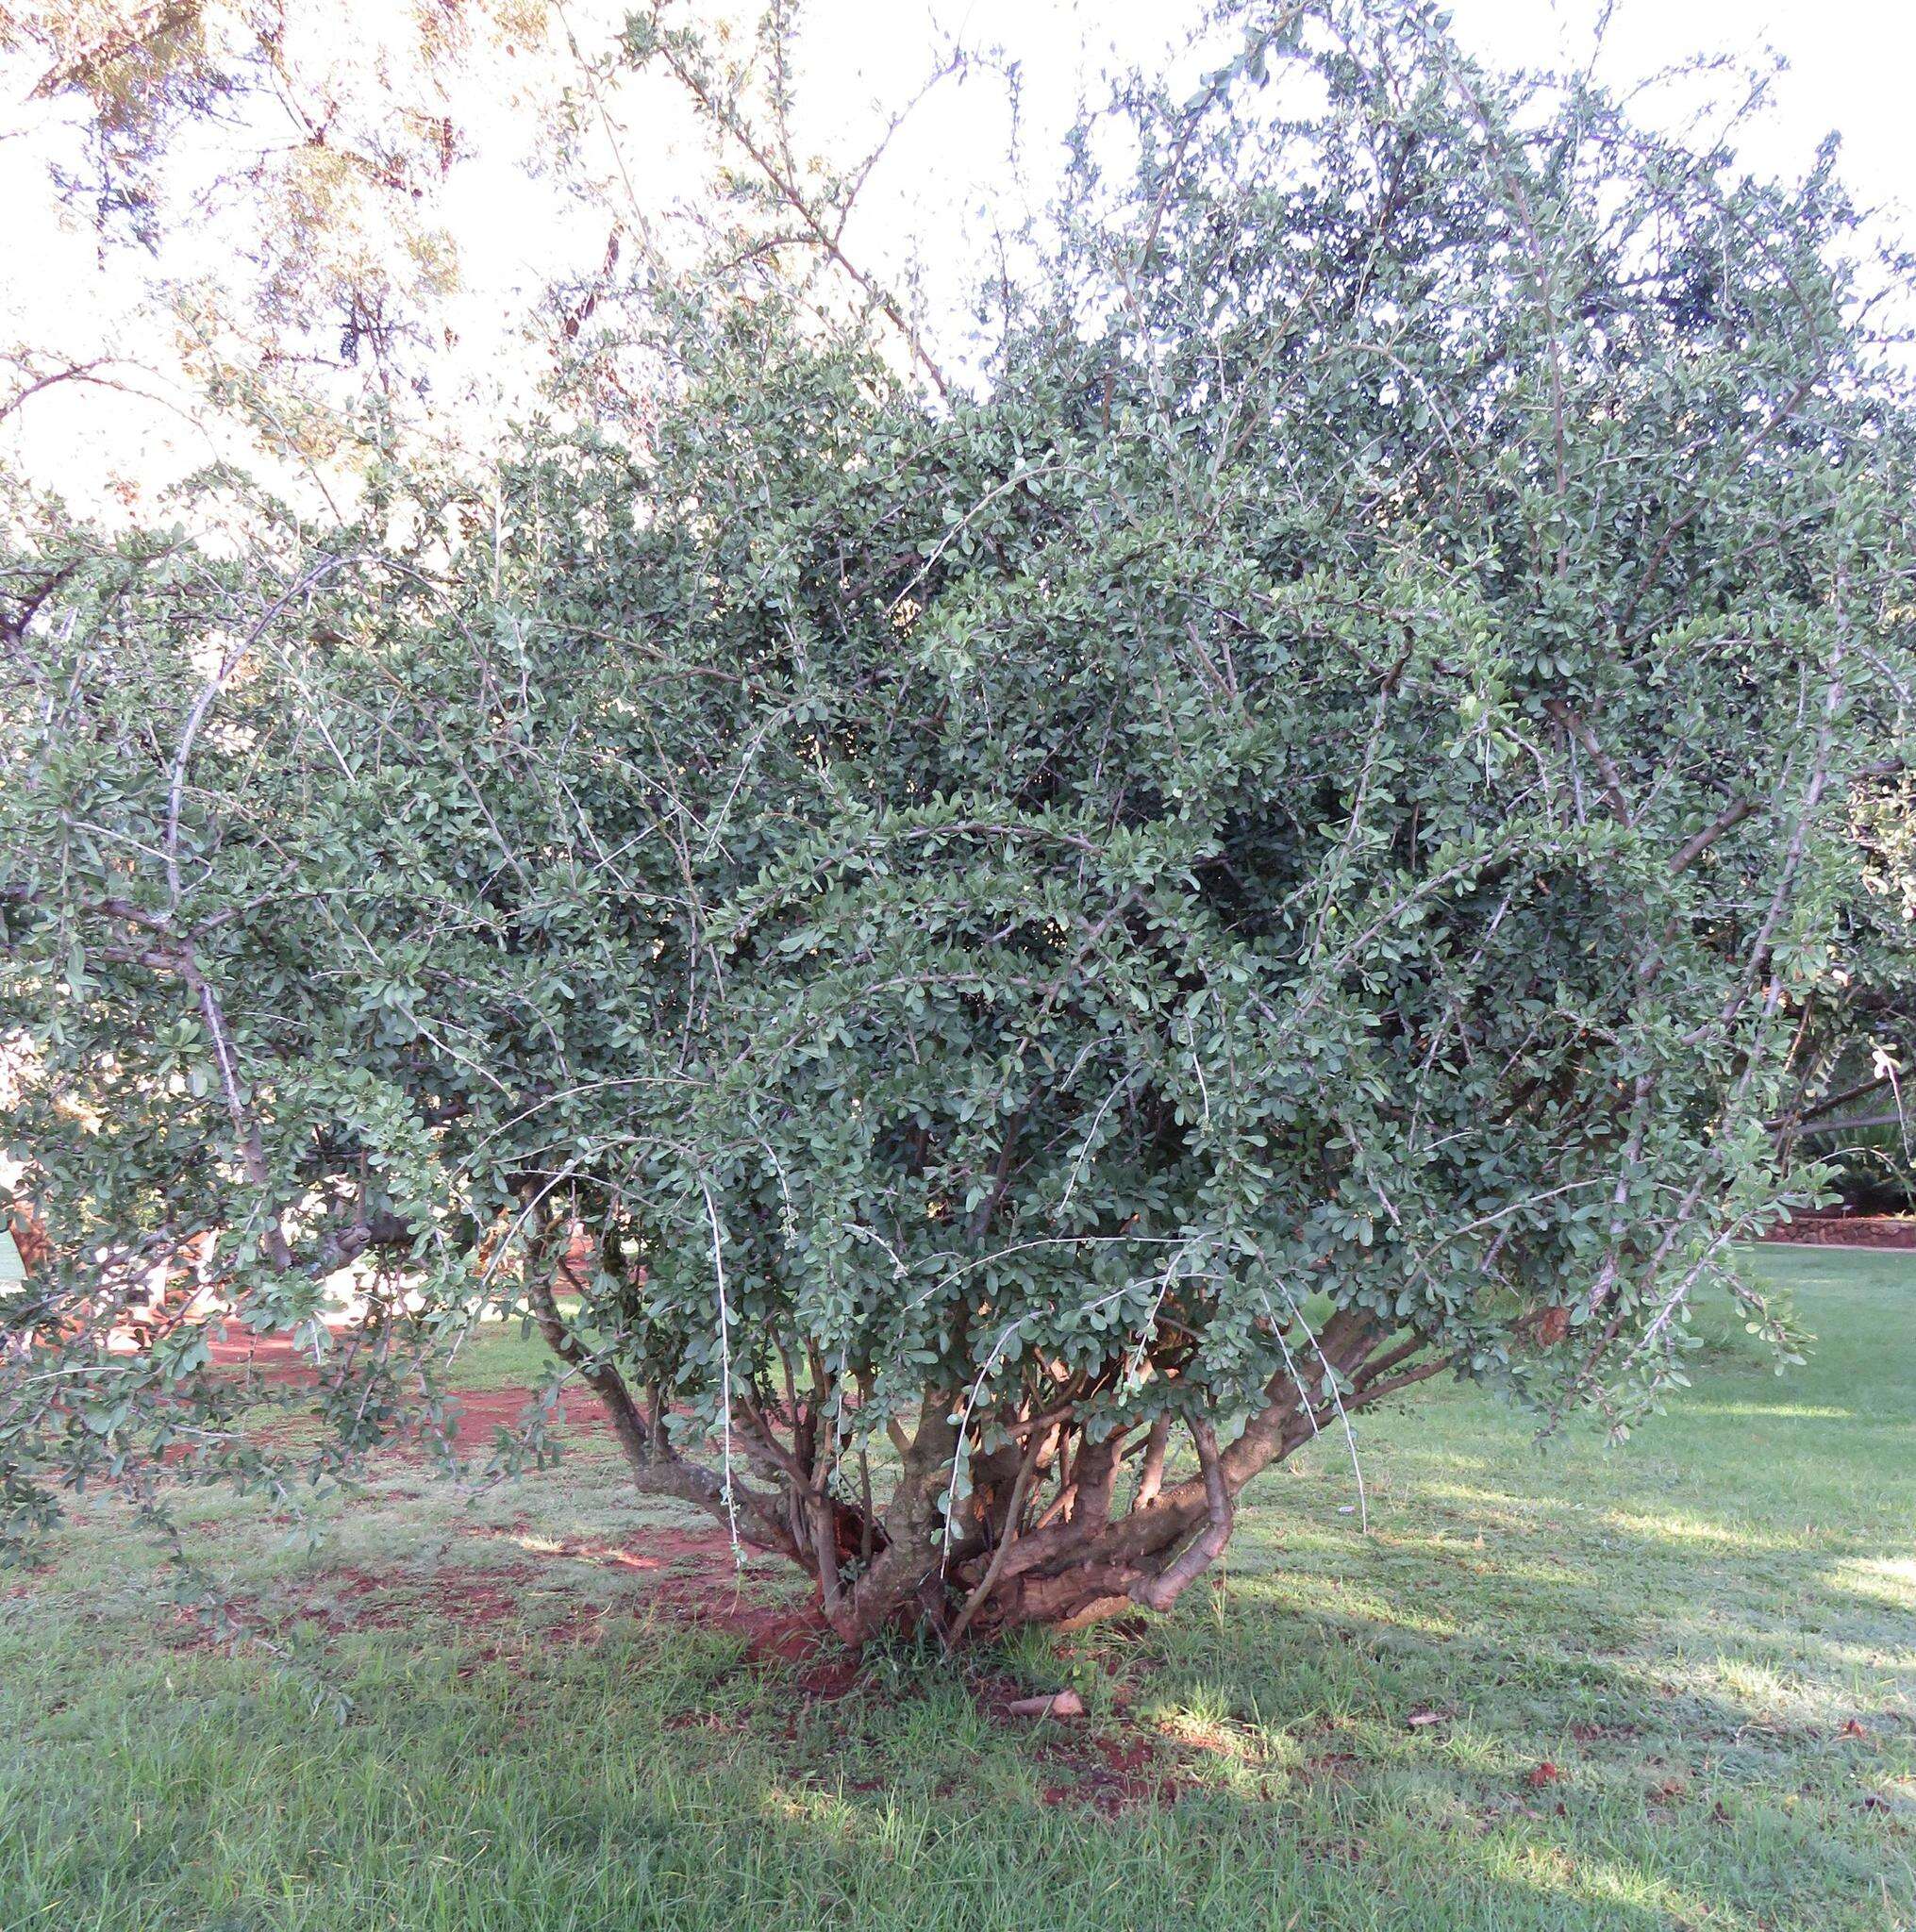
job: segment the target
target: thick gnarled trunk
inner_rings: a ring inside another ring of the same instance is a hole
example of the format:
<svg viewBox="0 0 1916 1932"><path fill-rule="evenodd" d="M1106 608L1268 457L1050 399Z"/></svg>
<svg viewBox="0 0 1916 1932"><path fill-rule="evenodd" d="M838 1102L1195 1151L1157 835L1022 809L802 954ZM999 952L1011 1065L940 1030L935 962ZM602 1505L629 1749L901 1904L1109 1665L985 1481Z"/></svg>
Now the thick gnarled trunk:
<svg viewBox="0 0 1916 1932"><path fill-rule="evenodd" d="M1196 1402L1091 1438L1074 1398L1025 1412L988 1411L963 1390L926 1386L912 1427L888 1424L897 1470L882 1505L874 1501L864 1456L826 1438L826 1409L858 1392L838 1388L813 1355L805 1393L788 1366L782 1403L742 1387L733 1391L730 1411L736 1459L717 1474L682 1454L609 1362L590 1356L568 1326L549 1285L533 1285L530 1295L545 1340L602 1398L639 1488L695 1504L752 1543L785 1554L813 1579L822 1618L843 1642L859 1647L886 1630L928 1626L949 1646L1028 1624L1072 1627L1143 1608L1164 1612L1219 1559L1234 1529L1239 1497L1260 1473L1326 1428L1341 1429L1351 1413L1443 1369L1415 1335L1393 1340L1372 1317L1352 1309L1334 1312L1308 1341L1300 1358L1266 1385L1263 1404L1229 1441L1220 1443L1214 1421ZM1167 1483L1167 1464L1186 1442L1196 1468ZM847 1466L858 1473L858 1495L845 1495ZM947 1495L964 1493L947 1521Z"/></svg>

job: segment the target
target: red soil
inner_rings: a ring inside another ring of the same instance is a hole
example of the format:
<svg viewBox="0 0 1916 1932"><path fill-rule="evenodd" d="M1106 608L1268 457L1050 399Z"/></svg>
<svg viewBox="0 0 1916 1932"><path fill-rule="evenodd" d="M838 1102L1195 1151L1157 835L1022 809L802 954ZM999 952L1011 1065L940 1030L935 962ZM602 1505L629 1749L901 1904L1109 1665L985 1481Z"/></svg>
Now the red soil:
<svg viewBox="0 0 1916 1932"><path fill-rule="evenodd" d="M1086 1804L1108 1817L1142 1806L1170 1806L1176 1801L1181 1788L1178 1779L1164 1762L1156 1739L1134 1734L1127 1739L1073 1737L1049 1746L1043 1754L1051 1761L1074 1774L1072 1783L1047 1785L1041 1793L1045 1805Z"/></svg>
<svg viewBox="0 0 1916 1932"><path fill-rule="evenodd" d="M745 1596L730 1542L724 1534L655 1527L626 1545L564 1544L527 1552L527 1558L491 1569L449 1569L426 1577L350 1566L313 1578L293 1616L321 1622L329 1633L454 1625L467 1638L466 1674L484 1662L524 1655L526 1640L508 1641L532 1594L549 1595L558 1587L541 1580L539 1563L583 1560L659 1575L643 1604L683 1623L722 1630L741 1640L750 1659L800 1664L799 1688L809 1698L845 1695L859 1674L856 1659L830 1657L828 1632L814 1608L765 1604ZM579 1602L537 1633L536 1641L548 1648L598 1641L608 1618L623 1613L620 1606ZM202 1626L190 1647L213 1647L221 1634ZM495 1538L532 1533L525 1526L476 1532ZM200 1624L193 1610L177 1613L185 1627Z"/></svg>
<svg viewBox="0 0 1916 1932"><path fill-rule="evenodd" d="M678 1620L725 1630L743 1640L749 1657L803 1665L799 1686L810 1697L844 1695L858 1674L856 1660L838 1661L820 1654L829 1648L829 1633L816 1608L767 1605L745 1596L730 1539L717 1528L710 1531L649 1530L630 1546L568 1545L531 1553L543 1560L584 1560L659 1574L647 1602ZM359 1609L328 1611L328 1627L399 1627L424 1613L476 1630L516 1620L522 1590L538 1573L523 1563L506 1571L420 1581L362 1572L338 1573L315 1585L314 1597L342 1596L349 1603L378 1591L387 1598ZM298 1388L317 1384L313 1362L284 1335L253 1336L235 1328L210 1346L213 1362L273 1383ZM537 1397L533 1390L517 1386L458 1392L455 1448L467 1456L491 1447L497 1430L517 1431ZM602 1407L591 1391L569 1389L560 1395L559 1413L566 1430L603 1434L610 1427ZM596 1636L603 1609L590 1606L546 1635L549 1642ZM406 1447L425 1447L423 1434L414 1432Z"/></svg>
<svg viewBox="0 0 1916 1932"><path fill-rule="evenodd" d="M649 1599L686 1624L719 1629L742 1640L752 1659L801 1665L798 1687L808 1699L831 1699L845 1695L857 1682L860 1668L855 1657L839 1653L817 1605L769 1605L745 1597L733 1547L723 1533L647 1532L647 1551L670 1548L675 1573L663 1578Z"/></svg>
<svg viewBox="0 0 1916 1932"><path fill-rule="evenodd" d="M290 1336L282 1334L257 1335L235 1326L208 1342L208 1356L215 1364L247 1369L265 1379L301 1383L315 1378L310 1358L295 1350Z"/></svg>
<svg viewBox="0 0 1916 1932"><path fill-rule="evenodd" d="M291 1387L316 1386L319 1378L310 1355L297 1349L287 1334L253 1335L234 1326L208 1346L214 1364L249 1374L261 1382ZM497 1429L518 1430L537 1394L529 1387L509 1387L456 1392L458 1419L453 1443L463 1454L491 1448ZM609 1427L599 1399L586 1389L569 1389L560 1393L559 1412L566 1428L600 1432Z"/></svg>
<svg viewBox="0 0 1916 1932"><path fill-rule="evenodd" d="M456 1396L459 1412L454 1445L464 1454L491 1447L497 1428L517 1432L522 1425L528 1407L536 1401L535 1391L523 1386L490 1390L460 1391ZM603 1407L589 1390L565 1390L559 1397L559 1413L567 1429L605 1431L610 1427Z"/></svg>

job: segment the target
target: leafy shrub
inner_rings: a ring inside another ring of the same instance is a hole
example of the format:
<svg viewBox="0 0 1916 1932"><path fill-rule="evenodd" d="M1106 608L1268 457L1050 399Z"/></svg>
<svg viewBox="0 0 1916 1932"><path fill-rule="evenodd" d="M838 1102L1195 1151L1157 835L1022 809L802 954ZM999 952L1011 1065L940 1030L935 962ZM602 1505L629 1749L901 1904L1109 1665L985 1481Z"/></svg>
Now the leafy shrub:
<svg viewBox="0 0 1916 1932"><path fill-rule="evenodd" d="M933 383L887 341L896 307L825 323L755 258L659 313L660 415L643 440L543 426L493 478L383 475L360 521L315 529L257 509L224 547L171 530L108 543L43 510L17 520L6 721L4 1023L21 1048L8 1131L59 1257L11 1304L0 1452L21 1514L84 1472L272 1470L223 1432L237 1396L187 1322L133 1357L106 1350L117 1307L195 1230L220 1230L214 1271L239 1323L313 1335L329 1274L356 1263L372 1313L325 1357L324 1474L439 1400L443 1357L481 1311L526 1317L608 1407L640 1487L686 1498L806 1567L844 1638L925 1620L947 1637L1170 1603L1224 1548L1243 1486L1306 1440L1446 1371L1620 1425L1682 1371L1692 1294L1723 1278L1785 1348L1788 1324L1734 1278L1730 1243L1816 1191L1771 1131L1819 1046L1833 941L1858 880L1842 804L1857 775L1901 756L1910 603L1908 397L1858 325L1845 260L1855 222L1826 166L1787 190L1648 135L1589 86L1520 83L1474 67L1422 8L1289 11L1184 105L1139 88L1084 139L1044 270L996 289L982 375ZM648 28L631 53L698 79L707 50ZM1136 144L1127 179L1101 169L1117 127Z"/></svg>

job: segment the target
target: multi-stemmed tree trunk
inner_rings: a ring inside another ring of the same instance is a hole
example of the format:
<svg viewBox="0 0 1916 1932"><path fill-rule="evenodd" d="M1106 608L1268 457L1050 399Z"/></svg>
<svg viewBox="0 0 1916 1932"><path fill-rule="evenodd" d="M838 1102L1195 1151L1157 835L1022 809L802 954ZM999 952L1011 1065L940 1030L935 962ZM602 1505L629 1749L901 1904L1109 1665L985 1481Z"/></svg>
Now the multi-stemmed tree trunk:
<svg viewBox="0 0 1916 1932"><path fill-rule="evenodd" d="M813 1577L825 1620L849 1644L924 1619L948 1642L1025 1624L1077 1625L1141 1607L1165 1611L1221 1555L1232 1530L1238 1499L1254 1477L1323 1432L1347 1431L1351 1415L1446 1370L1450 1363L1412 1332L1391 1340L1382 1324L1358 1310L1337 1310L1314 1333L1300 1320L1287 1325L1308 1366L1291 1364L1271 1377L1255 1410L1225 1447L1202 1405L1186 1414L1168 1407L1141 1424L1090 1435L1076 1411L1099 1391L1060 1378L1042 1399L984 1416L963 1388L925 1387L915 1418L891 1424L889 1493L873 1500L870 1452L860 1449L858 1494L847 1501L826 1410L857 1393L836 1386L814 1352L809 1379L788 1378L782 1400L738 1399L731 1414L741 1453L759 1486L723 1476L675 1450L654 1405L637 1399L615 1367L580 1344L563 1310L587 1286L574 1223L558 1219L554 1245L565 1248L553 1279L533 1279L526 1290L542 1335L559 1358L582 1376L601 1401L638 1489L697 1505L749 1542L784 1553ZM943 1505L960 1466L968 1472L969 1493L948 1521ZM1196 1468L1166 1483L1167 1463L1181 1446ZM989 1432L1003 1443L990 1452L973 1446Z"/></svg>

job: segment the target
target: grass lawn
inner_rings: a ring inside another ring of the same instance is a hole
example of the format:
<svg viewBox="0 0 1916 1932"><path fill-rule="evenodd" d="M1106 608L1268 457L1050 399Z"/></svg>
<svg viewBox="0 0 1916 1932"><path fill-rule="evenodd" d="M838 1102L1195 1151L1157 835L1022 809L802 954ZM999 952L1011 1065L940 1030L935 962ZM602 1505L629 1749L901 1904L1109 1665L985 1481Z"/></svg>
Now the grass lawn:
<svg viewBox="0 0 1916 1932"><path fill-rule="evenodd" d="M1582 1434L1538 1452L1527 1422L1472 1391L1424 1391L1360 1430L1371 1534L1360 1534L1345 1445L1326 1438L1253 1491L1224 1577L1142 1634L1022 1642L989 1661L1006 1678L1084 1690L1086 1723L1031 1727L995 1719L988 1688L899 1654L823 1696L821 1659L756 1657L731 1628L688 1619L701 1588L683 1514L629 1500L596 1442L554 1470L463 1498L395 1457L364 1497L329 1510L316 1548L258 1507L192 1496L206 1564L272 1628L281 1657L213 1644L175 1609L160 1557L109 1504L88 1506L41 1571L0 1578L0 1928L155 1932L642 1928L1809 1928L1880 1932L1916 1923L1916 1257L1768 1249L1752 1264L1791 1285L1819 1343L1808 1367L1780 1380L1726 1340L1679 1406L1618 1452ZM503 1336L471 1359L471 1386L523 1376L527 1358ZM787 1589L776 1564L750 1562L735 1585L747 1602ZM351 1698L345 1717L313 1704L316 1683Z"/></svg>

